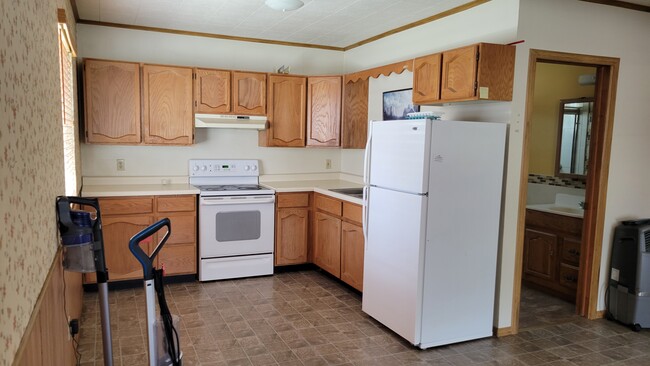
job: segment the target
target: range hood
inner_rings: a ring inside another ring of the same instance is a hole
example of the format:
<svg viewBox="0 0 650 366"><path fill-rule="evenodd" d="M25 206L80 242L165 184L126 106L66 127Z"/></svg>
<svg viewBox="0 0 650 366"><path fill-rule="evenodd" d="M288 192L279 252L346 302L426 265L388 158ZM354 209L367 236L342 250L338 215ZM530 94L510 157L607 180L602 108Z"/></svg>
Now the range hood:
<svg viewBox="0 0 650 366"><path fill-rule="evenodd" d="M249 116L233 115L211 114L195 114L195 128L220 128L243 129L251 129L262 130L266 129L267 123L267 116Z"/></svg>

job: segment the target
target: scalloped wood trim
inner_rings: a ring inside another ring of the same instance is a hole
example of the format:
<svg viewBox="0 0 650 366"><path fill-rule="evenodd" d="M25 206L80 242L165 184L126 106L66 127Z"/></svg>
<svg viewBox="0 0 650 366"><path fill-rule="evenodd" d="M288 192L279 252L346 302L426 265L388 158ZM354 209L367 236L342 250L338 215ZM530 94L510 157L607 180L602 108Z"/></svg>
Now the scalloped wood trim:
<svg viewBox="0 0 650 366"><path fill-rule="evenodd" d="M393 73L400 74L405 70L412 71L413 69L413 59L403 61L357 72L345 75L344 83L346 84L351 82L355 82L359 80L364 80L370 78L370 77L377 78L381 75L388 76Z"/></svg>

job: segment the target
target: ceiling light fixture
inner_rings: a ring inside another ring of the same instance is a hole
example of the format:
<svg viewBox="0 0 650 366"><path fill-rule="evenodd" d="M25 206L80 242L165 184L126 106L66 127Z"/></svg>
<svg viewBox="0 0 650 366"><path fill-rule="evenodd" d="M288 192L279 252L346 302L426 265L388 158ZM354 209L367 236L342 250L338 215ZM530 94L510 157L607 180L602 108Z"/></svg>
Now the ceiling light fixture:
<svg viewBox="0 0 650 366"><path fill-rule="evenodd" d="M303 1L299 0L266 0L265 3L267 6L275 10L280 10L284 12L287 11L292 11L298 9L304 5Z"/></svg>

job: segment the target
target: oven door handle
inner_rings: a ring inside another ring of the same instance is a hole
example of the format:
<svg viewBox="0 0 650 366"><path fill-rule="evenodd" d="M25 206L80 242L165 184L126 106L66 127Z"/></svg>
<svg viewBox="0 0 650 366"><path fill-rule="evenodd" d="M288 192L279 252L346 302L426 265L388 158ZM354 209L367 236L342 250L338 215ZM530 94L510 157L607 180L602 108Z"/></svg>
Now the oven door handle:
<svg viewBox="0 0 650 366"><path fill-rule="evenodd" d="M222 205L243 204L256 204L271 203L275 202L275 196L267 197L252 197L248 196L244 198L240 198L234 197L202 197L200 200L200 206Z"/></svg>

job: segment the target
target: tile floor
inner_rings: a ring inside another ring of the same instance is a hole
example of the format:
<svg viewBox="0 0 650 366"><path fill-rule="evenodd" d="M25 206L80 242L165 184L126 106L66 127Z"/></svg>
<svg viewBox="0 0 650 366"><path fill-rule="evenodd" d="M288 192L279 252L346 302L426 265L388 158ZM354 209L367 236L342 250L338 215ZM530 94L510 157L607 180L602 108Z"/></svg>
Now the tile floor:
<svg viewBox="0 0 650 366"><path fill-rule="evenodd" d="M184 365L650 365L650 329L635 333L627 328L606 320L588 321L573 315L568 316L557 308L547 311L526 307L541 315L542 322L526 321L526 327L518 335L499 338L489 338L422 351L411 346L362 312L359 295L319 271L283 272L269 277L199 283L173 284L166 288L167 301L172 313L181 315L180 334ZM110 302L113 343L113 357L115 365L147 365L144 293L141 289L110 291ZM85 296L79 345L81 365L103 365L97 294L88 292ZM535 304L537 294L525 290L524 302ZM554 312L562 315L559 324L550 321Z"/></svg>

